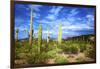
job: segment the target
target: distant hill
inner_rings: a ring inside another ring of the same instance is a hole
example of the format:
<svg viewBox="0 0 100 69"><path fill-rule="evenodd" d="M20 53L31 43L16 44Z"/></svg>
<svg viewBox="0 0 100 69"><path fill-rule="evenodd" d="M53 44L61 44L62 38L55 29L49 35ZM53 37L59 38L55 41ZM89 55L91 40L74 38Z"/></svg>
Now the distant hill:
<svg viewBox="0 0 100 69"><path fill-rule="evenodd" d="M75 39L84 40L89 40L90 38L92 39L93 41L93 38L90 37L93 37L95 36L92 34L88 34L90 35L84 35L71 37L66 37L68 38L62 39L66 41L67 40L77 40ZM30 39L28 38L22 38L24 39L19 39L19 41L26 41ZM57 40L55 39L50 39L53 40ZM37 38L36 39L37 41Z"/></svg>
<svg viewBox="0 0 100 69"><path fill-rule="evenodd" d="M84 35L72 37L68 37L68 38L62 40L72 40L73 38L73 40L77 39L82 40L90 40L91 37L95 37L94 36L93 34L88 34L90 35Z"/></svg>

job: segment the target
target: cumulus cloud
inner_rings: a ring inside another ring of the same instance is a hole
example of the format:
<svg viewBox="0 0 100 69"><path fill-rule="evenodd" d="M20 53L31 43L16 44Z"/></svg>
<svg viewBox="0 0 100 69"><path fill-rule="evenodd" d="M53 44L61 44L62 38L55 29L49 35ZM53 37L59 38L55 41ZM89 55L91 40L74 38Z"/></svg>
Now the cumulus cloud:
<svg viewBox="0 0 100 69"><path fill-rule="evenodd" d="M84 30L88 29L92 29L94 28L89 26L86 24L75 24L75 25L63 26L62 29L71 30L83 30L86 29Z"/></svg>
<svg viewBox="0 0 100 69"><path fill-rule="evenodd" d="M64 8L61 6L55 7L57 6L53 6L52 9L50 9L48 14L46 18L52 20L58 19L57 18L57 17L62 9Z"/></svg>
<svg viewBox="0 0 100 69"><path fill-rule="evenodd" d="M85 16L87 17L85 18L88 18L90 20L94 20L94 16L89 14Z"/></svg>
<svg viewBox="0 0 100 69"><path fill-rule="evenodd" d="M79 12L77 9L72 9L68 15L70 17L77 15Z"/></svg>
<svg viewBox="0 0 100 69"><path fill-rule="evenodd" d="M63 38L67 37L74 36L82 35L86 33L87 35L87 33L82 31L86 30L84 31L88 30L90 31L89 33L94 30L94 14L90 13L92 11L89 11L87 7L86 9L88 10L85 10L82 8L80 9L73 7L70 8L69 6L68 8L61 6L47 6L47 4L45 9L42 8L46 6L40 5L28 5L26 6L22 6L20 7L25 9L25 7L28 8L34 8L32 9L36 10L33 15L34 32L36 35L37 37L38 35L38 27L41 22L42 26L42 30L43 38L45 38L46 37L48 32L47 28L48 26L50 30L49 31L51 38L57 38L58 32L59 23L63 24L62 25L62 34L63 32L62 36ZM24 10L20 12L23 14L18 16L17 14L15 17L15 25L16 29L17 27L22 31L26 29L27 27L29 31L30 17L29 18L30 14L30 11L27 12L25 11ZM24 19L27 17L23 16L21 16L25 14L28 14L28 19ZM19 12L14 11L17 13ZM24 13L22 12L26 12L27 13ZM19 10L18 7L17 10ZM80 33L81 32L83 33Z"/></svg>

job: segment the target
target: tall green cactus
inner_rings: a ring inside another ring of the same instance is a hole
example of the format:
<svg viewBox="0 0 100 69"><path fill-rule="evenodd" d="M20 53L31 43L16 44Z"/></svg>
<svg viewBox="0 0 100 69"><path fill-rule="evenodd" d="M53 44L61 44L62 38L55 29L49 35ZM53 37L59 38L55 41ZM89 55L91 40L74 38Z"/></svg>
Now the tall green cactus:
<svg viewBox="0 0 100 69"><path fill-rule="evenodd" d="M38 42L39 50L40 52L40 48L42 44L42 25L40 23L38 31Z"/></svg>
<svg viewBox="0 0 100 69"><path fill-rule="evenodd" d="M19 29L17 27L16 32L16 41L18 41L18 37Z"/></svg>
<svg viewBox="0 0 100 69"><path fill-rule="evenodd" d="M47 29L47 42L48 44L50 39L49 28L47 28Z"/></svg>
<svg viewBox="0 0 100 69"><path fill-rule="evenodd" d="M33 16L33 11L31 7L31 14L30 21L30 25L29 38L29 43L32 47L32 42L33 30L33 18L32 14Z"/></svg>
<svg viewBox="0 0 100 69"><path fill-rule="evenodd" d="M60 22L59 26L58 37L58 44L61 44L62 40L62 24Z"/></svg>

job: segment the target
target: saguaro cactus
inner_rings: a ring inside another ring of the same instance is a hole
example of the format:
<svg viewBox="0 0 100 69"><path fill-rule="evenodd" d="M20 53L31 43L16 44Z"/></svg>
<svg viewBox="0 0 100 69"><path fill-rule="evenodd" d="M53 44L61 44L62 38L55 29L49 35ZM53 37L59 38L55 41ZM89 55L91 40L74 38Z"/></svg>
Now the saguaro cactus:
<svg viewBox="0 0 100 69"><path fill-rule="evenodd" d="M38 31L38 44L39 48L40 48L40 47L42 44L42 25L40 23ZM39 50L40 50L41 49L39 49Z"/></svg>
<svg viewBox="0 0 100 69"><path fill-rule="evenodd" d="M18 37L19 29L17 27L16 32L16 41L18 41Z"/></svg>
<svg viewBox="0 0 100 69"><path fill-rule="evenodd" d="M50 37L49 28L47 28L47 43L49 43Z"/></svg>
<svg viewBox="0 0 100 69"><path fill-rule="evenodd" d="M33 18L32 14L33 16L33 11L31 7L31 14L30 21L30 25L29 38L29 44L32 45L32 41L33 31Z"/></svg>
<svg viewBox="0 0 100 69"><path fill-rule="evenodd" d="M60 22L59 26L58 37L58 44L61 44L62 40L62 24Z"/></svg>

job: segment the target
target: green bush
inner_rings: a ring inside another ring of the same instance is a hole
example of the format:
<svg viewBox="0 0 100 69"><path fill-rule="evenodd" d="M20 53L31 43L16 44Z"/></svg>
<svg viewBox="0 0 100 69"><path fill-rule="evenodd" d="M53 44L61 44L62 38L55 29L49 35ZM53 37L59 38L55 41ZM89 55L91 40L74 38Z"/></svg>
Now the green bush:
<svg viewBox="0 0 100 69"><path fill-rule="evenodd" d="M68 44L69 45L64 44L60 45L60 48L66 53L70 53L77 54L79 51L79 47L77 46L80 46L76 43L71 43L71 45L69 41Z"/></svg>
<svg viewBox="0 0 100 69"><path fill-rule="evenodd" d="M85 43L81 43L83 44L79 44L80 50L80 52L84 52L85 51L87 46L86 45Z"/></svg>
<svg viewBox="0 0 100 69"><path fill-rule="evenodd" d="M89 46L88 46L85 52L85 56L87 56L87 57L95 59L96 57L94 56L96 56L95 52L96 53L94 44L93 46L91 45Z"/></svg>
<svg viewBox="0 0 100 69"><path fill-rule="evenodd" d="M79 51L79 46L78 48L77 44L74 44L70 46L70 52L74 54L77 54Z"/></svg>
<svg viewBox="0 0 100 69"><path fill-rule="evenodd" d="M57 50L56 52L56 50L52 50L47 52L47 56L50 58L52 58L56 57Z"/></svg>
<svg viewBox="0 0 100 69"><path fill-rule="evenodd" d="M21 57L20 56L21 51L22 53L21 47L22 49L22 44L20 42L16 42L15 45L15 57L16 59L20 59Z"/></svg>
<svg viewBox="0 0 100 69"><path fill-rule="evenodd" d="M63 43L59 46L57 47L62 50L64 52L69 53L70 51L69 47L70 48L68 45L67 45Z"/></svg>
<svg viewBox="0 0 100 69"><path fill-rule="evenodd" d="M29 53L27 60L28 63L33 64L38 64L45 63L48 59L53 58L57 55L56 54L57 50L54 48L50 50L46 50L44 49L49 49L50 47L51 46L48 47L44 45L41 46L41 50L39 51L38 52L39 47L34 45L33 44L32 48Z"/></svg>

